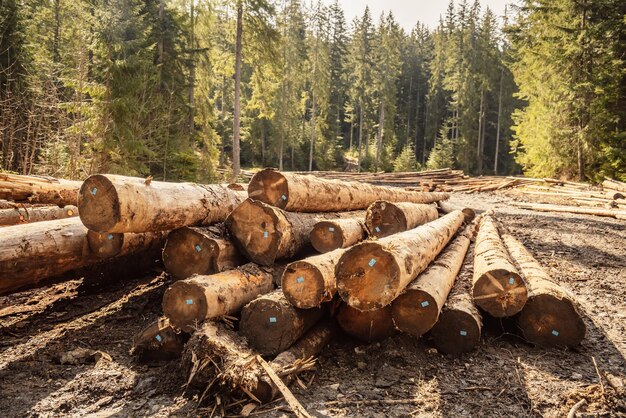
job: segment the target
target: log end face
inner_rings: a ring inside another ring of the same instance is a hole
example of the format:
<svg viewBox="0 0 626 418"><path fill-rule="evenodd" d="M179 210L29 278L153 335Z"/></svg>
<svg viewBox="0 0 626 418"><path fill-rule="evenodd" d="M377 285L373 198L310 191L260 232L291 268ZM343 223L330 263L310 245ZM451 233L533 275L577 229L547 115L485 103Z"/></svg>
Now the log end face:
<svg viewBox="0 0 626 418"><path fill-rule="evenodd" d="M370 343L371 342L381 341L395 334L395 329L393 323L391 306L376 310L363 312L353 308L345 304L342 304L337 315L337 321L340 327L348 334L363 341Z"/></svg>
<svg viewBox="0 0 626 418"><path fill-rule="evenodd" d="M325 294L324 278L318 268L307 262L303 260L289 264L286 268L282 276L281 287L283 292L289 303L295 307L302 309L306 309L320 307L322 303L332 298L334 291L329 295Z"/></svg>
<svg viewBox="0 0 626 418"><path fill-rule="evenodd" d="M439 314L439 308L434 298L428 293L418 289L409 289L395 300L392 305L392 316L395 327L399 330L417 337L421 336L430 330L436 322Z"/></svg>
<svg viewBox="0 0 626 418"><path fill-rule="evenodd" d="M291 334L296 320L292 314L287 310L283 309L283 305L272 300L266 299L261 299L252 302L244 307L241 314L240 329L241 334L244 335L251 347L254 347L261 355L276 355L283 351L290 346L292 342L289 334Z"/></svg>
<svg viewBox="0 0 626 418"><path fill-rule="evenodd" d="M168 236L166 244L163 250L163 260L165 268L176 280L185 279L195 274L211 274L216 273L215 268L215 255L218 250L215 241L190 228L182 228L171 232Z"/></svg>
<svg viewBox="0 0 626 418"><path fill-rule="evenodd" d="M343 247L343 238L342 231L333 222L325 221L321 221L316 224L310 234L310 240L315 250L321 253L326 253Z"/></svg>
<svg viewBox="0 0 626 418"><path fill-rule="evenodd" d="M80 189L78 199L78 205L79 215L82 222L88 229L98 232L111 232L114 227L121 221L120 204L116 189L112 182L104 175L91 175L85 180Z"/></svg>
<svg viewBox="0 0 626 418"><path fill-rule="evenodd" d="M175 331L167 319L160 319L146 328L134 338L131 350L131 354L136 356L143 361L165 361L177 358L182 355L185 339L184 335Z"/></svg>
<svg viewBox="0 0 626 418"><path fill-rule="evenodd" d="M397 206L392 203L384 201L376 201L368 208L366 216L366 225L369 235L375 237L380 238L404 231L407 229L407 223L405 215Z"/></svg>
<svg viewBox="0 0 626 418"><path fill-rule="evenodd" d="M87 238L91 252L98 257L105 258L114 257L120 253L124 242L124 233L103 233L90 230L87 233Z"/></svg>
<svg viewBox="0 0 626 418"><path fill-rule="evenodd" d="M433 340L436 347L440 352L447 354L459 354L471 351L479 344L481 333L480 323L470 314L462 310L450 310L442 313L438 321L432 329Z"/></svg>
<svg viewBox="0 0 626 418"><path fill-rule="evenodd" d="M208 302L200 286L188 281L178 281L171 286L165 291L162 304L164 315L170 320L171 324L185 331L192 332L195 326L206 319L208 315Z"/></svg>
<svg viewBox="0 0 626 418"><path fill-rule="evenodd" d="M572 301L547 294L541 294L530 299L520 314L518 324L526 340L541 346L573 347L577 345L584 339L586 332L586 327Z"/></svg>
<svg viewBox="0 0 626 418"><path fill-rule="evenodd" d="M336 269L337 289L341 297L348 305L359 310L364 311L379 309L388 305L396 298L399 292L399 283L400 269L391 253L375 242L365 242L351 248L343 254L339 261Z"/></svg>
<svg viewBox="0 0 626 418"><path fill-rule="evenodd" d="M253 199L258 200L264 203L284 209L287 205L289 199L288 182L284 175L278 171L271 169L264 169L255 174L250 181L248 187L248 196Z"/></svg>
<svg viewBox="0 0 626 418"><path fill-rule="evenodd" d="M518 273L502 269L497 269L486 272L475 281L473 288L473 299L476 305L493 316L498 318L511 316L520 312L526 303L528 296L528 291L525 283Z"/></svg>

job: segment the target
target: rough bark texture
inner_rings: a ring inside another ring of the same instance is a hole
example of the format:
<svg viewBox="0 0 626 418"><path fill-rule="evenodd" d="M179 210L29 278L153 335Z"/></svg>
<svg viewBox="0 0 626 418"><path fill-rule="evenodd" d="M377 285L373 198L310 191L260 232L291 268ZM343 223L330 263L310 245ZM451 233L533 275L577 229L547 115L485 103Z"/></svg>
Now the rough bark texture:
<svg viewBox="0 0 626 418"><path fill-rule="evenodd" d="M264 355L276 355L290 347L323 316L323 309L308 309L304 310L293 307L287 300L280 289L266 295L261 296L249 303L242 309L240 325L240 331L246 338L251 346Z"/></svg>
<svg viewBox="0 0 626 418"><path fill-rule="evenodd" d="M187 334L175 330L166 318L161 318L151 324L140 333L133 339L133 345L131 349L131 353L143 361L168 361L179 357L182 355L184 344L188 338Z"/></svg>
<svg viewBox="0 0 626 418"><path fill-rule="evenodd" d="M159 249L163 248L167 234L166 232L128 233L100 233L92 231L88 231L87 238L91 252L96 256L102 258L107 258L124 255L132 254L146 250Z"/></svg>
<svg viewBox="0 0 626 418"><path fill-rule="evenodd" d="M585 338L586 328L581 313L573 295L557 284L521 243L511 235L503 234L502 238L512 258L526 282L528 287L528 299L518 318L518 325L525 339L535 344L546 346L555 346L570 347L578 345Z"/></svg>
<svg viewBox="0 0 626 418"><path fill-rule="evenodd" d="M188 278L195 274L205 275L212 274L232 269L247 262L231 241L223 236L222 230L214 225L208 227L186 227L175 230L169 233L163 252L163 261L166 269L176 280Z"/></svg>
<svg viewBox="0 0 626 418"><path fill-rule="evenodd" d="M447 354L458 354L471 351L480 343L482 324L482 318L478 308L474 305L471 294L473 270L473 248L470 248L464 262L463 266L443 308L438 320L431 332L435 347L441 352Z"/></svg>
<svg viewBox="0 0 626 418"><path fill-rule="evenodd" d="M292 257L310 245L310 233L316 223L323 219L351 218L362 216L364 212L329 213L320 214L287 212L259 201L247 199L232 212L226 220L226 224L237 247L248 259L258 264L268 266L273 264L277 259Z"/></svg>
<svg viewBox="0 0 626 418"><path fill-rule="evenodd" d="M195 275L187 279L178 281L172 284L165 292L162 305L164 314L174 326L190 332L201 322L207 319L238 313L243 306L261 295L271 292L274 288L273 272L271 268L261 268L252 263L237 268L211 275Z"/></svg>
<svg viewBox="0 0 626 418"><path fill-rule="evenodd" d="M99 232L147 232L171 230L192 225L207 225L223 221L230 212L245 199L244 193L236 191L220 185L201 185L190 183L172 183L152 181L145 179L106 174L90 176L83 184L80 190L78 204L81 220L91 230Z"/></svg>
<svg viewBox="0 0 626 418"><path fill-rule="evenodd" d="M526 284L519 274L515 266L510 259L508 252L501 239L494 219L490 216L484 216L481 220L480 227L476 239L474 261L474 271L472 295L477 306L495 317L504 317L511 316L521 311L527 299L527 291Z"/></svg>
<svg viewBox="0 0 626 418"><path fill-rule="evenodd" d="M465 216L465 221L468 223L472 222L476 217L476 213L474 209L466 207L458 206L446 201L438 201L438 207L441 213L446 214L450 213L456 210L461 210Z"/></svg>
<svg viewBox="0 0 626 418"><path fill-rule="evenodd" d="M320 307L322 303L331 301L336 292L336 287L335 268L340 258L346 250L344 249L338 249L331 252L315 256L310 257L288 264L283 274L281 284L281 288L288 301L294 306L301 309Z"/></svg>
<svg viewBox="0 0 626 418"><path fill-rule="evenodd" d="M461 211L456 211L443 217L413 229L371 242L365 242L348 249L339 260L336 271L338 292L343 300L352 307L363 311L378 309L388 305L399 296L408 284L432 262L459 229L465 219Z"/></svg>
<svg viewBox="0 0 626 418"><path fill-rule="evenodd" d="M366 311L360 311L342 303L337 316L337 321L339 325L347 334L366 342L372 342L384 340L396 333L392 318L391 306L387 306L381 309Z"/></svg>
<svg viewBox="0 0 626 418"><path fill-rule="evenodd" d="M365 224L369 235L379 238L384 237L408 230L436 219L439 216L435 205L419 204L406 202L394 203L380 200L371 204L368 208L366 213Z"/></svg>
<svg viewBox="0 0 626 418"><path fill-rule="evenodd" d="M1 173L0 176L0 199L4 199L19 202L54 204L59 206L72 205L76 205L78 198L78 191L83 183L79 181L62 180L49 177L29 176Z"/></svg>
<svg viewBox="0 0 626 418"><path fill-rule="evenodd" d="M330 220L317 222L310 234L311 243L315 250L321 253L329 252L341 248L346 248L355 244L363 240L366 236L365 224L363 219L353 218L348 218L344 219Z"/></svg>
<svg viewBox="0 0 626 418"><path fill-rule="evenodd" d="M248 188L249 197L278 207L285 210L299 212L319 212L344 211L364 209L377 200L396 202L431 203L449 198L448 193L435 193L408 191L399 188L376 186L364 183L325 179L318 177L285 172L280 172L270 169L265 169L255 174L250 181Z"/></svg>
<svg viewBox="0 0 626 418"><path fill-rule="evenodd" d="M0 226L16 225L19 224L62 219L78 216L78 210L76 206L68 205L62 208L57 206L23 208L17 207L10 209L0 209Z"/></svg>
<svg viewBox="0 0 626 418"><path fill-rule="evenodd" d="M401 331L419 337L429 331L434 325L462 266L470 241L468 237L460 235L441 253L433 263L408 286L404 293L395 300L392 305L392 313L395 326Z"/></svg>

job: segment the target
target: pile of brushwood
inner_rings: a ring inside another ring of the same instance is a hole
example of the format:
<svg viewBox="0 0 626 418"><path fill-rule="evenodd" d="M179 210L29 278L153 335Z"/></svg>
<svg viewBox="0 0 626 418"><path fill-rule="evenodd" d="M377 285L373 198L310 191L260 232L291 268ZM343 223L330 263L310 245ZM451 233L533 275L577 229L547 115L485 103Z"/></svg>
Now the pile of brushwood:
<svg viewBox="0 0 626 418"><path fill-rule="evenodd" d="M0 295L70 277L70 272L104 268L107 264L130 263L141 265L142 258L153 261L157 252L172 280L163 297L163 317L135 337L132 352L144 360L179 358L189 387L197 387L203 398L216 392L244 396L263 404L283 395L297 416L309 416L286 386L298 373L315 368L314 359L340 331L363 342L381 341L399 331L418 337L429 332L439 352L454 354L470 351L480 343L483 314L499 318L514 316L523 338L538 345L567 347L579 344L585 335L585 327L574 297L557 284L517 239L510 235L492 212L476 215L472 208L458 208L446 202L449 196L446 192L424 192L358 182L328 179L266 169L255 174L246 189L240 185L206 185L162 182L115 175L93 175L81 183L31 177L20 178L13 193L8 181L1 190L25 210L35 211L39 204L55 204L62 208L58 219L24 223L0 228Z"/></svg>

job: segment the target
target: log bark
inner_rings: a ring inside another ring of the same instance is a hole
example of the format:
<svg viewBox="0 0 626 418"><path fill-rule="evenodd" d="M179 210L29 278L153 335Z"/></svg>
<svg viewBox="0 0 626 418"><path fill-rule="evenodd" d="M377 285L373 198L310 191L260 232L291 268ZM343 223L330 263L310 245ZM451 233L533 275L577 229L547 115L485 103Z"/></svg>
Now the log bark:
<svg viewBox="0 0 626 418"><path fill-rule="evenodd" d="M586 208L571 206L567 206L544 204L521 203L513 202L512 205L525 209L543 212L555 212L562 213L581 214L608 217L612 217L617 219L626 220L626 211L622 210L604 209Z"/></svg>
<svg viewBox="0 0 626 418"><path fill-rule="evenodd" d="M77 205L78 193L82 183L78 181L63 180L49 177L29 176L1 173L0 176L0 199L11 200L17 202L42 203L61 206L72 205Z"/></svg>
<svg viewBox="0 0 626 418"><path fill-rule="evenodd" d="M518 267L528 286L528 300L518 317L518 325L525 339L537 345L548 346L572 347L577 345L585 338L586 328L581 313L573 295L554 281L546 271L520 242L511 235L503 234L502 238L513 260Z"/></svg>
<svg viewBox="0 0 626 418"><path fill-rule="evenodd" d="M352 218L363 216L363 212L329 213L320 214L287 212L259 201L247 199L232 212L226 220L226 225L237 248L250 260L261 265L269 266L279 259L292 257L310 245L310 233L316 223L324 219Z"/></svg>
<svg viewBox="0 0 626 418"><path fill-rule="evenodd" d="M475 304L496 318L511 316L521 311L527 299L527 287L509 256L508 252L501 239L494 219L490 216L484 216L481 221L479 230L476 238L474 262L473 288L472 293Z"/></svg>
<svg viewBox="0 0 626 418"><path fill-rule="evenodd" d="M167 234L166 232L128 233L100 233L92 231L87 231L87 239L91 253L100 258L109 258L124 255L137 253L146 250L159 249L163 248Z"/></svg>
<svg viewBox="0 0 626 418"><path fill-rule="evenodd" d="M441 213L446 214L450 213L456 210L461 210L465 217L465 222L468 223L472 222L476 218L476 213L474 209L453 204L449 202L445 201L441 201L437 203Z"/></svg>
<svg viewBox="0 0 626 418"><path fill-rule="evenodd" d="M295 307L302 309L306 309L320 307L322 303L332 300L336 292L336 283L335 272L336 266L341 256L345 253L346 249L338 249L331 252L310 257L288 264L283 274L281 284L281 288L288 301Z"/></svg>
<svg viewBox="0 0 626 418"><path fill-rule="evenodd" d="M473 350L480 342L482 327L482 318L478 308L474 305L471 294L473 270L473 251L471 247L467 254L461 270L444 306L437 322L432 329L431 334L435 347L441 352L447 354L460 354Z"/></svg>
<svg viewBox="0 0 626 418"><path fill-rule="evenodd" d="M405 202L393 203L380 200L371 204L367 210L365 220L365 225L370 236L381 238L411 229L434 220L439 216L435 205L431 205Z"/></svg>
<svg viewBox="0 0 626 418"><path fill-rule="evenodd" d="M608 189L615 190L621 192L626 193L626 183L607 178L604 182L603 180L602 186L606 189Z"/></svg>
<svg viewBox="0 0 626 418"><path fill-rule="evenodd" d="M325 212L358 210L367 208L370 204L377 200L383 200L394 202L430 203L449 198L448 193L429 193L409 191L398 188L375 186L366 183L324 179L318 177L285 172L280 172L270 169L265 169L255 174L250 181L248 188L248 195L252 198L288 211L301 212Z"/></svg>
<svg viewBox="0 0 626 418"><path fill-rule="evenodd" d="M383 308L369 311L360 311L345 304L342 304L337 315L337 321L340 327L348 334L365 342L369 343L383 340L395 334L396 332L393 322L391 306L387 306Z"/></svg>
<svg viewBox="0 0 626 418"><path fill-rule="evenodd" d="M168 319L164 318L160 318L140 332L133 340L133 344L130 352L142 361L167 361L178 358L182 355L184 344L188 338L187 334L175 330L170 324Z"/></svg>
<svg viewBox="0 0 626 418"><path fill-rule="evenodd" d="M78 216L78 210L76 206L68 205L62 208L57 206L22 208L16 207L13 209L4 209L0 210L0 226L16 225L19 224L45 221L68 218Z"/></svg>
<svg viewBox="0 0 626 418"><path fill-rule="evenodd" d="M166 270L177 280L188 278L195 274L208 275L232 269L247 262L234 245L231 240L224 238L219 228L212 226L208 227L184 227L173 231L169 233L163 252L163 260Z"/></svg>
<svg viewBox="0 0 626 418"><path fill-rule="evenodd" d="M468 237L460 235L451 243L424 272L420 274L392 304L392 314L395 327L401 331L419 337L429 331L436 323L442 308L461 268L470 242Z"/></svg>
<svg viewBox="0 0 626 418"><path fill-rule="evenodd" d="M244 200L244 193L236 191L220 185L201 185L190 183L172 183L152 181L145 179L106 174L90 176L83 184L79 192L78 204L81 220L91 230L98 232L149 232L171 230L192 225L207 225L223 221L236 206Z"/></svg>
<svg viewBox="0 0 626 418"><path fill-rule="evenodd" d="M240 311L242 307L259 296L270 292L274 289L273 270L269 268L260 268L251 262L238 268L211 275L195 275L187 279L175 282L165 291L162 305L164 314L174 326L189 332L196 328L198 324L204 320L234 314Z"/></svg>
<svg viewBox="0 0 626 418"><path fill-rule="evenodd" d="M399 296L408 284L432 262L459 229L465 219L461 211L455 211L443 217L413 229L374 241L361 243L347 250L339 260L336 271L338 292L343 300L350 306L363 311L378 309L388 305Z"/></svg>
<svg viewBox="0 0 626 418"><path fill-rule="evenodd" d="M366 237L366 232L364 220L355 218L340 219L323 221L316 223L310 234L310 241L315 250L321 253L326 253L341 248L346 248L359 242Z"/></svg>
<svg viewBox="0 0 626 418"><path fill-rule="evenodd" d="M249 344L263 355L276 355L292 345L322 317L324 310L317 308L304 310L293 307L288 301L280 289L273 292L259 297L246 305L241 311L240 333L245 336Z"/></svg>

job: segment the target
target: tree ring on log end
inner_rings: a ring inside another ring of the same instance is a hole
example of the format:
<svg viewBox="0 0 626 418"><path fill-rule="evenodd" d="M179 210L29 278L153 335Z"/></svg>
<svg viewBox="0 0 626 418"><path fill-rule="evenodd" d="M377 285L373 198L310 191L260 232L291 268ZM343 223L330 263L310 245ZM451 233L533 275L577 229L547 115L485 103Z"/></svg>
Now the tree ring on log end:
<svg viewBox="0 0 626 418"><path fill-rule="evenodd" d="M433 327L437 320L439 313L439 308L434 298L428 293L418 289L409 289L399 296L392 304L392 315L395 327L401 331L419 337L423 335Z"/></svg>
<svg viewBox="0 0 626 418"><path fill-rule="evenodd" d="M338 292L343 300L352 307L362 311L378 309L390 304L396 297L398 293L398 281L400 274L399 268L393 256L379 244L375 242L366 242L353 247L343 254L338 263L336 270Z"/></svg>
<svg viewBox="0 0 626 418"><path fill-rule="evenodd" d="M78 200L79 214L82 223L90 230L98 232L108 232L113 228L121 221L120 206L118 195L115 187L107 177L102 175L92 175L85 180L81 187Z"/></svg>
<svg viewBox="0 0 626 418"><path fill-rule="evenodd" d="M176 230L169 233L166 244L163 251L163 260L166 270L176 279L184 279L190 277L194 274L209 274L217 271L215 264L216 248L216 244L214 240L191 228L184 227Z"/></svg>
<svg viewBox="0 0 626 418"><path fill-rule="evenodd" d="M93 254L103 258L112 257L119 254L123 246L124 240L124 233L104 233L88 230L87 235L89 246Z"/></svg>
<svg viewBox="0 0 626 418"><path fill-rule="evenodd" d="M527 341L538 345L547 346L572 347L577 345L585 338L586 326L570 300L561 298L548 294L541 294L533 297L527 302L518 319L518 325Z"/></svg>
<svg viewBox="0 0 626 418"><path fill-rule="evenodd" d="M385 237L396 233L406 231L407 229L407 222L405 214L395 205L389 202L383 201L375 201L368 209L368 215L366 221L368 230L370 235L379 238Z"/></svg>
<svg viewBox="0 0 626 418"><path fill-rule="evenodd" d="M473 297L475 304L488 313L495 317L506 317L514 315L521 311L525 304L528 297L528 291L525 283L518 273L513 272L503 269L497 269L486 272L474 283L473 290Z"/></svg>
<svg viewBox="0 0 626 418"><path fill-rule="evenodd" d="M321 303L330 299L333 295L325 295L325 284L324 279L318 268L303 259L292 263L286 268L282 276L281 287L286 298L292 305L298 308L305 309L319 307Z"/></svg>
<svg viewBox="0 0 626 418"><path fill-rule="evenodd" d="M278 303L275 301L267 299L256 300L254 304L254 309L248 309L245 307L242 311L240 329L249 342L251 346L256 348L262 355L275 355L287 348L290 344L285 347L285 342L293 338L294 325L298 320L294 314L294 308L289 305Z"/></svg>
<svg viewBox="0 0 626 418"><path fill-rule="evenodd" d="M289 198L288 185L287 179L278 171L266 169L259 172L253 176L248 186L248 197L285 210Z"/></svg>
<svg viewBox="0 0 626 418"><path fill-rule="evenodd" d="M342 231L338 228L334 222L330 221L319 221L314 227L310 234L312 244L316 251L323 253L329 252L339 248L343 248L343 244L344 244Z"/></svg>
<svg viewBox="0 0 626 418"><path fill-rule="evenodd" d="M185 281L177 281L165 291L162 304L164 314L170 321L175 326L185 331L189 332L193 331L195 325L205 320L208 312L208 302L206 296L202 289L199 285ZM216 299L213 303L220 303Z"/></svg>
<svg viewBox="0 0 626 418"><path fill-rule="evenodd" d="M479 343L481 331L479 325L474 317L465 311L459 310L451 310L443 313L438 321L432 330L432 334L435 345L438 350L446 354L458 354L471 351Z"/></svg>

